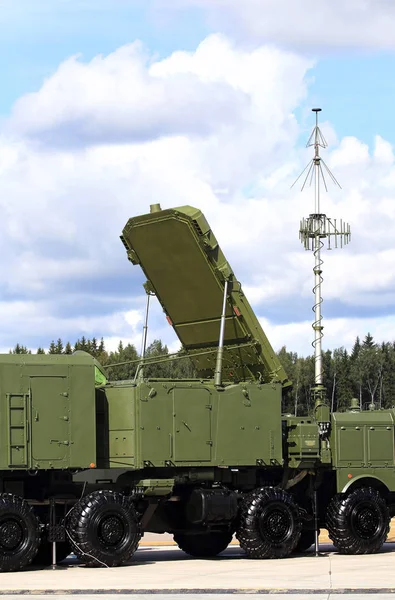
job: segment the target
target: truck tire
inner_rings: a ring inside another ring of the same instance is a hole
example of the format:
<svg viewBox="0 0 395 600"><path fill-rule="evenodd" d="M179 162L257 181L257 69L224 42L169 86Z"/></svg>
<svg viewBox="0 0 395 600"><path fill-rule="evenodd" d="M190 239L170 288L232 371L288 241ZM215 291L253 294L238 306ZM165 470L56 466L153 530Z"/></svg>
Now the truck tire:
<svg viewBox="0 0 395 600"><path fill-rule="evenodd" d="M72 509L67 527L68 533L71 539L72 550L79 559L88 566L93 567L107 566L112 567L121 565L128 561L137 549L141 536L141 530L137 515L131 499L117 492L103 490L96 491L81 499Z"/></svg>
<svg viewBox="0 0 395 600"><path fill-rule="evenodd" d="M349 494L337 494L331 501L327 510L327 521L328 535L339 552L343 554L368 554L378 552L387 538L390 527L390 517L388 508L385 501L376 489L369 487L356 489Z"/></svg>
<svg viewBox="0 0 395 600"><path fill-rule="evenodd" d="M300 538L302 525L298 507L291 495L280 488L261 488L248 495L242 503L238 528L236 535L241 547L246 553L248 558L282 558L291 554L295 548Z"/></svg>
<svg viewBox="0 0 395 600"><path fill-rule="evenodd" d="M174 540L182 551L192 556L202 558L213 557L224 551L228 546L232 539L232 534L229 532L206 532L208 533L196 534L174 534Z"/></svg>
<svg viewBox="0 0 395 600"><path fill-rule="evenodd" d="M40 533L39 522L32 509L25 500L20 497L8 493L0 494L0 572L13 571L17 571L29 565L37 553L40 542Z"/></svg>

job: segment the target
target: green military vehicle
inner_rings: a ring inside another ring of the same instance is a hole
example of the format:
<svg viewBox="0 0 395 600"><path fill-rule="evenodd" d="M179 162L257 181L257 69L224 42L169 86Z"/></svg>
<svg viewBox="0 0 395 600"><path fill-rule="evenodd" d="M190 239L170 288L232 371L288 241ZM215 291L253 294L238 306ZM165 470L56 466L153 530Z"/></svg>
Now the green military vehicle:
<svg viewBox="0 0 395 600"><path fill-rule="evenodd" d="M144 270L148 296L155 294L182 345L182 355L190 357L196 367L197 379L147 379L143 370L149 359L140 364L134 380L110 382L103 368L86 352L72 355L2 355L0 363L0 571L19 570L33 562L54 564L72 551L88 566L118 566L131 559L144 532L171 533L181 549L195 557L211 557L224 551L235 534L248 558L281 558L309 548L317 539L319 528L327 528L335 546L342 553L354 554L378 552L388 534L395 489L394 410L360 410L351 402L349 412L331 414L325 401L319 396L313 414L300 418L281 413L282 399L291 385L203 214L192 206L163 210L153 204L150 213L128 220L121 237L130 261Z"/></svg>

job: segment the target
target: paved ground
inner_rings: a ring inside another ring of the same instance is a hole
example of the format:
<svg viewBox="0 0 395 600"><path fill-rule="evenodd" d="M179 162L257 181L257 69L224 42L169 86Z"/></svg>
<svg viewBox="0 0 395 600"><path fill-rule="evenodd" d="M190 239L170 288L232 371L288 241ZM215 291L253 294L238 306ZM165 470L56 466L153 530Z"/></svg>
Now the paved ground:
<svg viewBox="0 0 395 600"><path fill-rule="evenodd" d="M160 594L158 599L156 594L148 594L137 593L132 595L120 593L122 594L105 594L105 598L111 598L111 600L148 600L149 598L159 600L230 600L230 594L206 594L203 596L200 594L177 593L167 594ZM346 599L344 594L329 593L309 594L309 595L297 593L291 595L289 594L270 594L270 600L353 600L367 600L365 593L361 592L356 594L347 594ZM393 600L392 594L379 593L375 593L373 597L376 600ZM78 600L98 600L98 595L82 594L78 596ZM20 595L3 595L1 600L14 600L18 599L22 600L24 596ZM48 595L36 595L29 596L29 600L48 600ZM251 594L237 593L237 600L251 600ZM70 594L56 594L56 600L70 600Z"/></svg>
<svg viewBox="0 0 395 600"><path fill-rule="evenodd" d="M330 600L360 600L366 600L366 594L361 592L356 594L347 594L346 599L344 594L329 593L309 594L309 595L297 593L291 595L287 594L270 594L270 600L301 600ZM203 600L230 600L230 594L205 594L202 598L202 594L175 593L170 594L162 594L155 600ZM111 600L148 600L148 597L154 599L156 595L150 595L138 593L132 595L120 593L122 594L106 594L104 598L111 598ZM374 593L374 600L393 600L392 594ZM78 596L78 600L99 600L97 595L82 594ZM18 599L22 600L23 596L19 595L3 595L1 600L14 600ZM29 596L29 600L48 600L48 595L36 595ZM237 593L237 600L251 600L251 594L241 594ZM56 600L70 600L70 594L56 594Z"/></svg>
<svg viewBox="0 0 395 600"><path fill-rule="evenodd" d="M10 592L26 594L54 593L58 596L64 593L79 593L84 599L87 595L101 593L107 597L113 593L168 593L172 595L184 592L205 594L218 592L251 593L255 592L277 594L288 592L306 594L314 593L317 598L335 591L348 593L363 590L373 593L395 592L395 543L387 543L379 554L363 556L339 556L329 544L322 544L320 557L315 557L313 552L278 560L248 560L237 545L230 546L221 556L208 560L192 559L173 546L141 546L130 565L119 568L85 568L72 558L67 559L62 567L54 571L49 568L31 570L15 573L2 573L0 579L0 595Z"/></svg>

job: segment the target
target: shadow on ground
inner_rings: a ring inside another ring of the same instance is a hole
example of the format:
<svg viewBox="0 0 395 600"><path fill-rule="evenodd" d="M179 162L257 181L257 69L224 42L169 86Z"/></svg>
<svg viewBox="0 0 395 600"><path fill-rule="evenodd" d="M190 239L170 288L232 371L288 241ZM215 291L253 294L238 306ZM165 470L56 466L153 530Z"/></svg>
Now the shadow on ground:
<svg viewBox="0 0 395 600"><path fill-rule="evenodd" d="M158 548L153 545L139 548L131 560L123 566L142 565L147 565L156 563L171 562L178 562L200 560L204 560L221 562L224 561L246 559L245 553L241 550L239 546L230 546L221 554L215 557L204 559L197 559L188 555L178 548L172 547L164 547ZM74 555L71 555L56 567L61 570L72 568L88 568L77 559ZM338 554L332 544L320 544L319 550L319 554L316 558L324 557ZM309 550L303 553L296 553L282 560L290 560L315 557L315 550L313 545ZM380 552L385 553L395 552L395 543L385 543ZM46 569L50 571L52 567L32 566L28 569L33 571Z"/></svg>

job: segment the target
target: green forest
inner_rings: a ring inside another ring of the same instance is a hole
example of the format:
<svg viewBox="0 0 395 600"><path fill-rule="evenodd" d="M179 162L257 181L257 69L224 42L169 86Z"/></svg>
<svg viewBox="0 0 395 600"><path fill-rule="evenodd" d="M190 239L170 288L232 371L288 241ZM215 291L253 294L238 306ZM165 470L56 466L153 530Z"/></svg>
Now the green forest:
<svg viewBox="0 0 395 600"><path fill-rule="evenodd" d="M395 405L395 342L385 342L377 343L369 332L362 341L358 336L350 353L343 347L323 352L324 382L327 392L327 398L332 410L344 411L349 408L351 398L358 398L361 409L366 410L372 402L378 408L388 408ZM110 379L115 380L130 379L134 377L137 362L112 367L108 365L130 361L138 361L140 355L132 344L124 345L121 340L116 351L107 351L103 340L82 338L72 344L59 339L50 343L47 353L54 354L70 354L77 350L84 350L95 356L106 369ZM297 415L311 414L313 406L311 389L314 384L314 356L302 357L283 346L277 354L293 384L292 389L284 399L283 411ZM188 358L146 366L143 374L148 377L162 377L181 378L194 376L194 369ZM147 348L146 357L168 355L168 348L159 340L154 340ZM24 345L17 344L10 352L14 354L31 353ZM44 348L38 348L37 353L45 354Z"/></svg>

